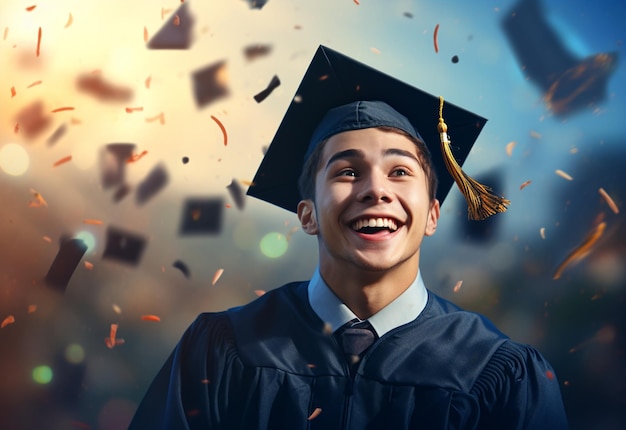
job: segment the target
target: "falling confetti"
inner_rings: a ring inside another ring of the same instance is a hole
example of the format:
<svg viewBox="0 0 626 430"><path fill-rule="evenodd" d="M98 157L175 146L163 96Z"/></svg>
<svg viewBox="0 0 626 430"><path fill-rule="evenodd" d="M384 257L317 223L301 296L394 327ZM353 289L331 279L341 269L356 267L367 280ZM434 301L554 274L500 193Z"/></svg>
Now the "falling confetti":
<svg viewBox="0 0 626 430"><path fill-rule="evenodd" d="M45 242L50 243L52 243L52 239L48 236L43 236L42 238Z"/></svg>
<svg viewBox="0 0 626 430"><path fill-rule="evenodd" d="M537 139L541 139L542 135L539 133L535 131L530 131L530 136L533 138Z"/></svg>
<svg viewBox="0 0 626 430"><path fill-rule="evenodd" d="M598 188L600 189L598 191L610 208L615 214L619 214L619 209L617 205L607 192L602 188Z"/></svg>
<svg viewBox="0 0 626 430"><path fill-rule="evenodd" d="M321 408L317 407L310 415L307 419L309 420L309 421L314 419L321 414L322 410Z"/></svg>
<svg viewBox="0 0 626 430"><path fill-rule="evenodd" d="M512 156L513 151L514 147L518 144L514 141L510 141L506 146L506 152L509 157Z"/></svg>
<svg viewBox="0 0 626 430"><path fill-rule="evenodd" d="M375 53L373 54L380 55L381 53L382 52L378 49L374 47L370 48L371 52Z"/></svg>
<svg viewBox="0 0 626 430"><path fill-rule="evenodd" d="M8 325L13 324L15 321L15 319L13 315L8 315L2 322L0 325L0 328L4 328Z"/></svg>
<svg viewBox="0 0 626 430"><path fill-rule="evenodd" d="M439 52L438 40L438 36L439 24L436 24L434 31L433 38L435 54Z"/></svg>
<svg viewBox="0 0 626 430"><path fill-rule="evenodd" d="M125 109L126 113L130 113L143 111L143 107L126 107Z"/></svg>
<svg viewBox="0 0 626 430"><path fill-rule="evenodd" d="M120 314L122 313L122 310L120 306L116 304L112 304L112 308L115 313L119 315Z"/></svg>
<svg viewBox="0 0 626 430"><path fill-rule="evenodd" d="M574 178L562 170L560 169L556 169L555 172L557 175L569 181L572 181L573 179Z"/></svg>
<svg viewBox="0 0 626 430"><path fill-rule="evenodd" d="M255 295L258 297L260 297L264 295L265 293L266 295L266 291L262 290L254 290Z"/></svg>
<svg viewBox="0 0 626 430"><path fill-rule="evenodd" d="M522 190L526 187L531 184L532 181L530 180L528 180L524 182L520 185L520 190Z"/></svg>
<svg viewBox="0 0 626 430"><path fill-rule="evenodd" d="M39 27L38 32L37 44L36 51L36 56L39 57L40 53L41 40L42 36L42 31L41 27Z"/></svg>
<svg viewBox="0 0 626 430"><path fill-rule="evenodd" d="M595 244L602 236L606 227L606 222L601 222L587 235L581 245L572 251L559 266L553 275L553 279L555 280L560 278L562 273L569 265L574 264L585 258L590 253L592 248Z"/></svg>
<svg viewBox="0 0 626 430"><path fill-rule="evenodd" d="M150 76L148 76L145 81L144 84L146 89L150 89L152 77Z"/></svg>
<svg viewBox="0 0 626 430"><path fill-rule="evenodd" d="M553 380L554 378L555 377L553 372L549 370L548 369L545 373L546 377L550 380Z"/></svg>
<svg viewBox="0 0 626 430"><path fill-rule="evenodd" d="M33 6L26 7L25 10L29 12L33 11L36 7L36 5L31 5Z"/></svg>
<svg viewBox="0 0 626 430"><path fill-rule="evenodd" d="M11 96L12 98L16 96L16 94L17 94L14 86L12 86L11 89Z"/></svg>
<svg viewBox="0 0 626 430"><path fill-rule="evenodd" d="M213 286L216 284L222 275L224 271L223 267L219 269L217 269L213 276L211 284Z"/></svg>
<svg viewBox="0 0 626 430"><path fill-rule="evenodd" d="M149 36L147 28L144 25L143 34L143 38L144 42L147 42L149 38Z"/></svg>
<svg viewBox="0 0 626 430"><path fill-rule="evenodd" d="M113 349L118 343L118 341L116 338L118 328L118 324L112 323L110 326L110 332L109 337L105 338L105 344L109 349Z"/></svg>
<svg viewBox="0 0 626 430"><path fill-rule="evenodd" d="M5 27L3 35L3 40L7 40L6 39L8 35L9 28L7 27Z"/></svg>
<svg viewBox="0 0 626 430"><path fill-rule="evenodd" d="M546 236L545 235L545 227L541 227L540 230L540 234L541 238L545 240Z"/></svg>
<svg viewBox="0 0 626 430"><path fill-rule="evenodd" d="M32 188L31 187L30 191L34 198L34 200L30 202L28 207L39 207L43 206L47 207L48 205L46 201L41 194Z"/></svg>
<svg viewBox="0 0 626 430"><path fill-rule="evenodd" d="M183 261L179 260L178 260L173 263L173 267L179 269L187 279L190 277L190 271L188 267Z"/></svg>
<svg viewBox="0 0 626 430"><path fill-rule="evenodd" d="M96 219L84 219L83 222L84 224L95 225L103 225L104 223L103 221Z"/></svg>
<svg viewBox="0 0 626 430"><path fill-rule="evenodd" d="M30 314L35 313L37 309L37 305L33 304L29 304L27 308L27 313Z"/></svg>
<svg viewBox="0 0 626 430"><path fill-rule="evenodd" d="M133 154L125 161L128 163L132 163L137 161L144 157L144 156L148 154L148 152L147 150L143 150L141 153L137 154Z"/></svg>
<svg viewBox="0 0 626 430"><path fill-rule="evenodd" d="M53 167L57 167L68 162L72 160L72 156L70 155L68 155L56 161L53 165Z"/></svg>
<svg viewBox="0 0 626 430"><path fill-rule="evenodd" d="M222 122L214 116L212 114L211 117L216 123L220 128L223 134L223 142L224 146L227 146L228 140L228 136L225 128Z"/></svg>
<svg viewBox="0 0 626 430"><path fill-rule="evenodd" d="M160 322L161 320L162 319L158 316L150 314L146 314L148 315L143 315L141 316L141 320L145 321Z"/></svg>
<svg viewBox="0 0 626 430"><path fill-rule="evenodd" d="M92 270L94 268L94 264L88 261L85 261L84 263L84 267L88 270Z"/></svg>
<svg viewBox="0 0 626 430"><path fill-rule="evenodd" d="M162 111L161 113L153 117L148 118L147 117L145 121L149 123L154 122L158 120L162 125L165 124L165 119L164 114Z"/></svg>
<svg viewBox="0 0 626 430"><path fill-rule="evenodd" d="M69 16L67 21L65 25L64 24L64 28L68 28L73 22L73 18L71 13L69 13Z"/></svg>
<svg viewBox="0 0 626 430"><path fill-rule="evenodd" d="M57 108L52 110L51 113L56 113L66 111L72 111L76 109L73 107L65 106L67 107L63 107Z"/></svg>
<svg viewBox="0 0 626 430"><path fill-rule="evenodd" d="M463 283L463 282L464 281L460 280L454 285L453 290L454 293L458 293L460 290Z"/></svg>

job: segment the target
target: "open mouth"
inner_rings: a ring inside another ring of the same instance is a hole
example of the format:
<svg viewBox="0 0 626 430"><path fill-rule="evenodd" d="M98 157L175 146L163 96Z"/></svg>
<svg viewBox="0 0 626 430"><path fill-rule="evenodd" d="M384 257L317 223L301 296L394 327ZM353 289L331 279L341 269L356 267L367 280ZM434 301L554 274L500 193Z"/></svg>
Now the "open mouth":
<svg viewBox="0 0 626 430"><path fill-rule="evenodd" d="M363 218L356 221L352 223L352 229L357 232L365 234L376 234L382 232L393 232L397 231L398 227L398 222L390 218Z"/></svg>

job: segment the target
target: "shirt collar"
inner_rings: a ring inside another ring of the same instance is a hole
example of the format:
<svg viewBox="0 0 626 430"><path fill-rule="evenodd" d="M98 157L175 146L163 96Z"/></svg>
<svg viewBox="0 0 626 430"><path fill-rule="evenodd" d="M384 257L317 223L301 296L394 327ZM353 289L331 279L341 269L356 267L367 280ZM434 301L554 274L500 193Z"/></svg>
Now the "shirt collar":
<svg viewBox="0 0 626 430"><path fill-rule="evenodd" d="M428 294L419 271L417 277L407 289L398 297L374 315L368 319L380 338L388 332L417 318L426 306ZM358 317L338 298L322 278L318 266L308 284L308 296L310 305L319 318L331 327L333 332L348 322Z"/></svg>

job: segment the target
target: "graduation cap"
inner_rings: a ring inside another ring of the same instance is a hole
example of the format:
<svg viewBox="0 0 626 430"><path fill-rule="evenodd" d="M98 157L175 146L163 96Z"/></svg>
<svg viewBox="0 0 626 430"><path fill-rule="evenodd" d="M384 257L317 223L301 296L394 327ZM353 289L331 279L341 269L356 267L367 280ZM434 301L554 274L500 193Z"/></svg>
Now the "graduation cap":
<svg viewBox="0 0 626 430"><path fill-rule="evenodd" d="M326 138L341 131L385 125L401 129L423 140L430 150L439 179L439 185L436 197L442 203L455 180L468 201L468 214L471 219L483 219L495 213L504 211L509 201L491 193L489 188L473 180L462 171L459 163L463 163L486 121L482 117L449 103L445 105L445 123L443 117L443 99L429 94L324 46L320 46L314 56L255 176L247 194L291 211L295 213L300 197L297 184L305 158L317 144ZM365 123L357 126L350 119L361 113L360 108L372 109L372 114ZM447 134L448 127L455 137L455 152L454 157ZM355 103L349 108L336 109L334 114L326 115L330 109L346 105L358 101L365 101L369 103ZM451 175L443 174L447 168Z"/></svg>
<svg viewBox="0 0 626 430"><path fill-rule="evenodd" d="M197 106L203 107L215 101L228 95L226 61L219 61L196 71L192 75L193 90Z"/></svg>
<svg viewBox="0 0 626 430"><path fill-rule="evenodd" d="M143 253L147 241L144 237L138 234L126 231L116 227L108 227L106 234L106 246L103 254L103 258L108 259L113 259L131 265L137 265Z"/></svg>
<svg viewBox="0 0 626 430"><path fill-rule="evenodd" d="M222 216L224 205L222 197L214 198L190 198L185 202L181 219L180 234L184 235L205 234L212 234L221 232Z"/></svg>
<svg viewBox="0 0 626 430"><path fill-rule="evenodd" d="M270 95L273 90L280 86L280 80L277 75L274 75L267 87L263 90L254 96L255 101L258 103L262 102L262 101Z"/></svg>
<svg viewBox="0 0 626 430"><path fill-rule="evenodd" d="M146 46L150 49L188 49L191 43L191 36L194 19L189 11L189 7L187 2L181 4L164 25L151 39Z"/></svg>
<svg viewBox="0 0 626 430"><path fill-rule="evenodd" d="M123 183L125 176L125 167L129 158L132 154L136 144L128 143L113 143L107 145L101 150L100 159L101 180L103 188L109 188Z"/></svg>
<svg viewBox="0 0 626 430"><path fill-rule="evenodd" d="M74 238L72 239L66 239L61 241L59 250L45 278L47 284L64 292L70 280L80 261L88 248L83 239Z"/></svg>
<svg viewBox="0 0 626 430"><path fill-rule="evenodd" d="M162 165L156 165L138 186L136 192L136 202L141 205L145 203L165 187L168 181L168 173Z"/></svg>
<svg viewBox="0 0 626 430"><path fill-rule="evenodd" d="M262 9L262 7L266 4L268 0L246 0L248 4L251 9Z"/></svg>

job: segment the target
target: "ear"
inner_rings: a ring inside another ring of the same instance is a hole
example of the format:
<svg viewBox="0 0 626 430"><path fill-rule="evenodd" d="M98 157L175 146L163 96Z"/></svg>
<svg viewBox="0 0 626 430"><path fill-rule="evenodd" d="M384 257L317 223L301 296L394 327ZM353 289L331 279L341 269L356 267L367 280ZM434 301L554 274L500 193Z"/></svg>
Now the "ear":
<svg viewBox="0 0 626 430"><path fill-rule="evenodd" d="M317 235L319 231L316 218L314 202L310 199L306 199L299 202L297 208L297 213L299 221L300 221L302 230L306 233L310 235Z"/></svg>
<svg viewBox="0 0 626 430"><path fill-rule="evenodd" d="M433 199L428 215L425 233L426 236L432 236L435 232L437 228L438 221L440 214L440 204L437 199Z"/></svg>

